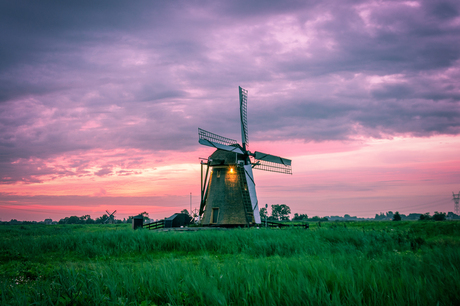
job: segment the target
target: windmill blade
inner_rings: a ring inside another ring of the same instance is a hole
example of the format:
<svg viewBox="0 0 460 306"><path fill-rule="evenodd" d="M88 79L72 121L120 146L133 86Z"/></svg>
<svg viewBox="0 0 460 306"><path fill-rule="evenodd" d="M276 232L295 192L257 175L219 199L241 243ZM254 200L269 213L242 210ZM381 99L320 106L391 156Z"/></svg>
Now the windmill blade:
<svg viewBox="0 0 460 306"><path fill-rule="evenodd" d="M209 183L209 175L208 177L210 165L210 161L209 160L205 163L204 164L202 160L201 163L201 200L200 204L199 217L201 217L204 212L207 200L208 191ZM205 165L206 167L206 172L204 178L203 175L203 169Z"/></svg>
<svg viewBox="0 0 460 306"><path fill-rule="evenodd" d="M257 197L256 192L254 179L252 171L252 166L250 165L245 165L244 167L246 178L249 193L251 201L251 203L254 215L254 220L256 224L260 224L261 223L260 214L259 210Z"/></svg>
<svg viewBox="0 0 460 306"><path fill-rule="evenodd" d="M243 154L243 152L237 145L237 141L232 139L221 136L207 131L200 128L198 128L199 142L200 144L208 146L227 151L236 153Z"/></svg>
<svg viewBox="0 0 460 306"><path fill-rule="evenodd" d="M252 163L252 168L256 169L261 170L280 173L287 174L292 174L292 169L291 165L285 165L278 163L269 162L262 160L254 160L254 163Z"/></svg>
<svg viewBox="0 0 460 306"><path fill-rule="evenodd" d="M199 142L200 144L216 148L217 149L226 150L224 151L234 152L239 154L243 154L243 152L239 147L233 146L224 145L219 143L212 142L208 140L204 139L200 139Z"/></svg>
<svg viewBox="0 0 460 306"><path fill-rule="evenodd" d="M242 139L243 149L246 151L249 145L248 140L248 136L247 115L247 103L248 91L244 89L241 87L239 87L240 110L241 129Z"/></svg>
<svg viewBox="0 0 460 306"><path fill-rule="evenodd" d="M268 154L256 151L255 151L253 155L255 159L273 163L281 164L287 166L291 166L291 160L287 159L281 157Z"/></svg>
<svg viewBox="0 0 460 306"><path fill-rule="evenodd" d="M207 140L213 143L217 143L228 146L232 145L237 144L237 141L232 139L221 136L199 128L198 129L199 140Z"/></svg>

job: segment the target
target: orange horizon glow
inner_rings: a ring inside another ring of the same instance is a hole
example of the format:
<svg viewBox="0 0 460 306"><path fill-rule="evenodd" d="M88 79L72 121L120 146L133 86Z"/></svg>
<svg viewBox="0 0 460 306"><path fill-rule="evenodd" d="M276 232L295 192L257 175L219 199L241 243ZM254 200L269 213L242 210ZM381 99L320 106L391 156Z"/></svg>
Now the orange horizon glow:
<svg viewBox="0 0 460 306"><path fill-rule="evenodd" d="M437 136L428 138L401 138L361 141L357 143L345 142L301 143L271 143L277 153L287 149L280 155L293 160L293 176L261 171L256 171L255 176L259 203L275 204L281 201L291 207L292 212L322 211L317 206L324 208L323 215L334 210L338 198L348 203L349 211L361 211L368 216L370 211L385 211L385 207L367 208L362 197L385 198L391 195L405 199L426 195L426 199L447 197L458 188L460 137L448 136ZM1 202L2 220L19 216L28 211L41 211L43 216L47 212L61 216L105 213L106 209L110 210L117 209L117 215L126 217L140 211L148 211L152 218L163 218L165 214L172 214L183 209L189 209L189 193L195 194L193 207L199 206L200 182L200 164L197 157L212 154L212 149L198 147L196 152L169 154L167 161L156 164L146 157L159 160L154 156L137 151L134 156L142 158L143 163L127 168L131 175L116 174L122 168L112 167L112 174L103 176L89 175L50 178L46 176L40 178L41 183L19 183L0 186L0 193L13 197L18 196L28 198L30 202L14 205L6 200ZM38 197L74 197L71 201L87 199L96 201L90 206L69 204L51 205L32 203ZM91 156L102 164L112 161L114 155L124 155L123 150L107 152L99 151L86 153L85 158ZM136 199L153 197L159 201L166 200L168 206L152 203L135 204ZM65 165L76 156L69 155L48 162L57 167L60 161ZM253 147L261 147L268 152L272 152L267 143L254 142ZM438 208L430 206L430 211L447 209L452 205L446 201ZM392 198L390 208L397 207L397 202ZM99 201L108 202L112 200L113 204L93 204ZM89 164L88 173L98 171ZM132 204L124 204L122 199L131 199ZM400 203L402 208L410 205Z"/></svg>

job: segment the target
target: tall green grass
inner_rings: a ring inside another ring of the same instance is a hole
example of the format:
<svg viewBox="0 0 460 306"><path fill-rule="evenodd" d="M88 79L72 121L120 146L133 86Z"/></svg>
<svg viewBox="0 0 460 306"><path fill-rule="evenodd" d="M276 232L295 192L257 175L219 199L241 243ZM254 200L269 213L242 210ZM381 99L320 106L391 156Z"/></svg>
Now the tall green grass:
<svg viewBox="0 0 460 306"><path fill-rule="evenodd" d="M14 229L8 233L0 227L0 275L1 303L7 305L88 305L227 305L392 305L451 305L460 304L460 293L457 289L460 278L460 252L455 223L443 223L444 230L425 232L412 222L396 228L389 222L385 226L380 222L374 229L342 224L329 224L313 230L295 229L245 229L187 232L156 232L143 230L133 231L127 227L63 227L55 232L51 227L35 228L35 235L28 232L34 228ZM21 236L21 230L28 233Z"/></svg>

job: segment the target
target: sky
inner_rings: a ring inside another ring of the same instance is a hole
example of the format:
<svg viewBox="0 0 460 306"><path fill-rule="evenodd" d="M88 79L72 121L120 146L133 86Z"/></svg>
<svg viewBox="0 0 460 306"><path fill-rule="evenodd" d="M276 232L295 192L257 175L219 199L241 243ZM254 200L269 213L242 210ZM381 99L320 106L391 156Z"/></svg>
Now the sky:
<svg viewBox="0 0 460 306"><path fill-rule="evenodd" d="M58 220L70 215L100 217L107 209L120 219L146 211L153 220L167 217L183 209L198 208L200 201L200 159L212 155L213 149L198 144L198 127L240 141L238 85L248 90L249 149L292 159L293 175L254 171L259 205L287 204L293 213L324 216L349 214L360 217L372 217L381 212L419 213L455 211L451 192L460 193L460 15L460 1L372 1L368 0L274 1L174 1L0 1L0 197L0 220Z"/></svg>

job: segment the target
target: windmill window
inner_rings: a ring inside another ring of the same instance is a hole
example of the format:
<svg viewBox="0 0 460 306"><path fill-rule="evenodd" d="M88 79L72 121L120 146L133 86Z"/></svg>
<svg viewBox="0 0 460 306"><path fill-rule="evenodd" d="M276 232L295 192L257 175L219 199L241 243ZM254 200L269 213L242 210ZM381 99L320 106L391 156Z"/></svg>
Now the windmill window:
<svg viewBox="0 0 460 306"><path fill-rule="evenodd" d="M218 218L219 208L213 208L212 213L212 223L216 223L218 222Z"/></svg>
<svg viewBox="0 0 460 306"><path fill-rule="evenodd" d="M216 173L217 178L220 178L220 170L217 170Z"/></svg>

